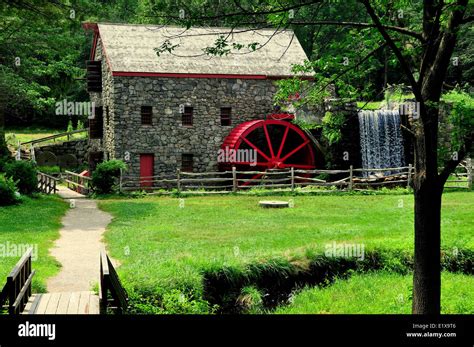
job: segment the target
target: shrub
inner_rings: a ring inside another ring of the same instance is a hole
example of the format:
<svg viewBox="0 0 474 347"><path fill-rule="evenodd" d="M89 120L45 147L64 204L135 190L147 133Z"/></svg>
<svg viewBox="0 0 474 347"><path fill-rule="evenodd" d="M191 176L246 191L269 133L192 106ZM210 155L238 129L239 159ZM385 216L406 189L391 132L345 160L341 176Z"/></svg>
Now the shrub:
<svg viewBox="0 0 474 347"><path fill-rule="evenodd" d="M127 286L127 291L129 295L129 300L130 306L127 312L131 314L206 314L213 313L217 310L217 306L212 306L206 301L199 297L196 297L191 293L186 294L176 289L174 289L161 295L154 293L152 293L145 289Z"/></svg>
<svg viewBox="0 0 474 347"><path fill-rule="evenodd" d="M5 166L9 163L15 160L10 156L0 156L0 172L4 172L5 170Z"/></svg>
<svg viewBox="0 0 474 347"><path fill-rule="evenodd" d="M5 206L14 204L18 202L19 200L17 194L17 188L14 180L11 178L6 177L4 174L0 174L0 206Z"/></svg>
<svg viewBox="0 0 474 347"><path fill-rule="evenodd" d="M74 126L73 128L72 120L69 120L67 127L67 128L66 132L70 132L74 131Z"/></svg>
<svg viewBox="0 0 474 347"><path fill-rule="evenodd" d="M96 192L100 194L105 194L112 193L114 189L116 179L120 176L120 169L125 170L127 167L123 161L119 160L110 160L98 164L95 170L92 175L92 184Z"/></svg>
<svg viewBox="0 0 474 347"><path fill-rule="evenodd" d="M30 194L36 191L38 183L37 178L36 164L26 161L13 161L5 165L5 172L7 177L11 177L13 180L17 182L17 187L20 193L25 194Z"/></svg>

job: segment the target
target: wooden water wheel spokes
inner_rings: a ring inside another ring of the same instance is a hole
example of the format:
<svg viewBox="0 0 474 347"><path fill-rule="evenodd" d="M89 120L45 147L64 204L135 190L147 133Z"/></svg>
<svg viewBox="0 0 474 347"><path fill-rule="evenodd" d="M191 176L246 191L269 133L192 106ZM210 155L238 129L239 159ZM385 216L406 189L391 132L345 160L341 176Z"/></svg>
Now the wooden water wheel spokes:
<svg viewBox="0 0 474 347"><path fill-rule="evenodd" d="M310 170L315 168L315 162L313 146L312 142L304 132L295 125L287 121L268 119L266 120L258 120L241 123L231 131L222 144L221 149L226 150L233 150L241 155L236 157L237 160L224 163L221 167L225 169L235 166L240 171L264 171L272 169L288 169L292 167L296 169ZM263 176L263 174L256 174L252 178L257 179ZM244 185L250 184L250 182L246 182Z"/></svg>

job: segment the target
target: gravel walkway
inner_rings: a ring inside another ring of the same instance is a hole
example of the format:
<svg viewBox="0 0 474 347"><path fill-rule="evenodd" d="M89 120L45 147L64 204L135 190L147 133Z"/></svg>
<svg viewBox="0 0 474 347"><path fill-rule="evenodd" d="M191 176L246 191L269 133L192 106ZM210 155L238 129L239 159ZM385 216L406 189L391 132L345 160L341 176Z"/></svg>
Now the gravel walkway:
<svg viewBox="0 0 474 347"><path fill-rule="evenodd" d="M48 292L67 292L90 291L93 285L99 281L99 254L101 249L105 246L102 241L102 237L106 227L112 219L111 215L99 209L96 202L66 188L60 187L57 194L71 203L71 198L75 207L70 208L62 220L63 226L60 231L60 237L55 242L54 246L49 253L61 263L62 267L59 273L47 281L47 288Z"/></svg>

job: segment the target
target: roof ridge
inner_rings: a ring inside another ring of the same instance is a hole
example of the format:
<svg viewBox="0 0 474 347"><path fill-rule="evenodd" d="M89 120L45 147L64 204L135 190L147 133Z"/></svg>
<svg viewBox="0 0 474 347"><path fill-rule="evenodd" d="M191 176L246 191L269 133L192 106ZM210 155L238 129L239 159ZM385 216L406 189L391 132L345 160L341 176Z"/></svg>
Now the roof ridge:
<svg viewBox="0 0 474 347"><path fill-rule="evenodd" d="M290 28L266 27L262 28L242 27L237 27L215 26L192 26L188 29L224 29L241 30L245 30L264 31L262 30L272 31L276 30L283 31L294 32L294 30ZM186 29L186 26L172 25L159 24L137 23L123 23L101 22L97 22L94 24L101 25L129 26L153 27L171 28L182 29Z"/></svg>

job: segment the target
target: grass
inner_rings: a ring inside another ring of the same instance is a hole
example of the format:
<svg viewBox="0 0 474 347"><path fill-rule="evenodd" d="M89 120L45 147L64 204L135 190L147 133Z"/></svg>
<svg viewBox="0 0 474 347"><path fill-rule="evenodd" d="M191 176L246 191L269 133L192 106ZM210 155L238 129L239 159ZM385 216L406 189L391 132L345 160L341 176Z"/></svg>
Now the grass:
<svg viewBox="0 0 474 347"><path fill-rule="evenodd" d="M184 200L184 208L179 208L179 199L168 197L148 197L141 199L105 199L100 202L100 207L115 216L105 236L111 255L122 263L119 272L126 282L160 294L173 289L178 289L202 292L202 274L206 270L230 266L241 268L251 262L264 261L274 257L297 257L310 252L323 252L326 243L337 242L363 243L366 249L377 247L387 249L413 249L413 197L409 195L386 195L370 196L358 195L342 197L330 196L294 196L295 209L263 209L256 207L260 197L249 196L189 197ZM443 206L442 239L444 248L474 248L471 218L474 212L474 195L468 192L454 192L444 194Z"/></svg>
<svg viewBox="0 0 474 347"><path fill-rule="evenodd" d="M361 102L357 102L357 107L358 109L367 110L376 110L380 109L381 105L382 105L383 101L371 101L373 102L359 101Z"/></svg>
<svg viewBox="0 0 474 347"><path fill-rule="evenodd" d="M59 197L52 196L39 195L33 198L25 197L22 198L23 202L18 205L4 207L0 207L0 249L5 249L9 245L21 245L28 244L33 245L37 250L37 260L33 260L33 267L37 272L33 280L33 290L36 292L45 292L45 279L58 273L59 265L48 253L54 241L59 235L59 230L61 226L60 220L68 208L66 204ZM1 259L0 272L0 277L1 281L5 281L6 277L21 256L8 256ZM0 286L5 285L2 282Z"/></svg>
<svg viewBox="0 0 474 347"><path fill-rule="evenodd" d="M275 313L286 314L411 314L411 297L412 279L411 275L404 276L386 272L376 272L378 273L357 274L346 280L338 280L331 286L324 288L317 287L305 289L294 295L289 305L278 308ZM474 277L466 275L443 272L442 277L442 314L474 314Z"/></svg>
<svg viewBox="0 0 474 347"><path fill-rule="evenodd" d="M455 103L459 103L463 102L468 107L472 109L474 109L474 97L470 96L469 94L456 91L452 91L448 93L447 93L442 96L442 100L446 102Z"/></svg>

